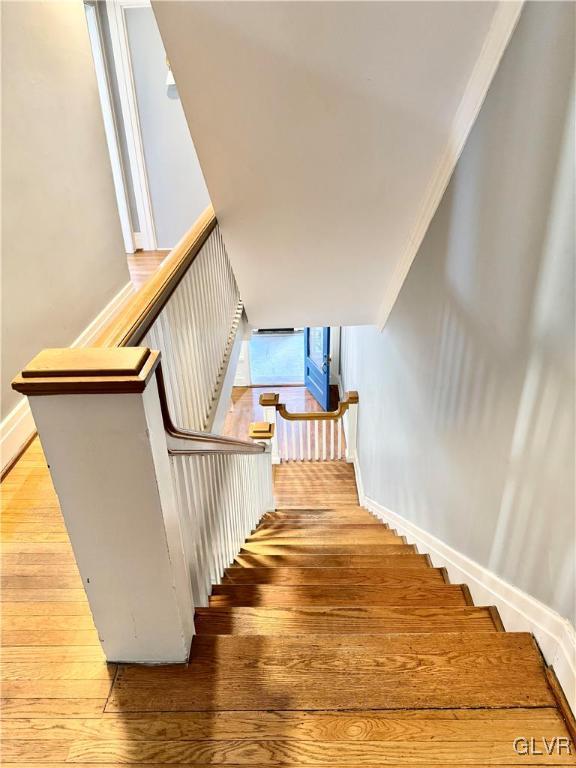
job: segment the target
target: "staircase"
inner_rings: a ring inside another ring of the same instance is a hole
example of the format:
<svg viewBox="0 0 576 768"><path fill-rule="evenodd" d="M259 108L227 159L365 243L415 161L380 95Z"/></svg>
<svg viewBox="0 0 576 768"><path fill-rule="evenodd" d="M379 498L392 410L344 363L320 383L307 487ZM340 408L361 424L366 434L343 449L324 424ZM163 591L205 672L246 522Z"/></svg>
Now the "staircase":
<svg viewBox="0 0 576 768"><path fill-rule="evenodd" d="M189 665L166 668L120 667L105 711L110 713L178 712L185 720L164 720L166 742L154 742L154 755L131 751L131 759L140 762L235 765L444 765L535 765L513 747L514 738L534 738L537 746L543 738L569 738L539 650L530 634L505 632L495 607L474 607L467 585L450 584L445 569L433 567L429 557L358 505L302 509L300 499L297 506L267 513L245 543L220 584L214 587L208 607L196 609L196 631ZM539 765L576 765L575 753L554 751L537 759Z"/></svg>

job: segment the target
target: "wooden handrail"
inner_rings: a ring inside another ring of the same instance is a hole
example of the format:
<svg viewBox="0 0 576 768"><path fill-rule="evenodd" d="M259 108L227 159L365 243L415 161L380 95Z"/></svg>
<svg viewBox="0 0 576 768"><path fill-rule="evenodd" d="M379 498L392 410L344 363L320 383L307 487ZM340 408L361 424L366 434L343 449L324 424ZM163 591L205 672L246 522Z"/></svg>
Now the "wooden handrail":
<svg viewBox="0 0 576 768"><path fill-rule="evenodd" d="M169 254L151 278L129 301L119 314L115 317L98 338L95 345L100 347L135 346L139 344L162 310L168 300L218 222L213 209L210 205Z"/></svg>
<svg viewBox="0 0 576 768"><path fill-rule="evenodd" d="M177 439L194 443L205 443L207 447L206 453L215 452L214 444L220 449L229 452L248 453L262 453L267 449L264 445L239 439L226 437L212 433L181 429L173 424L168 405L161 363L156 367L156 378L164 428L168 436ZM169 454L194 454L203 453L201 449L187 449L179 447L169 448Z"/></svg>
<svg viewBox="0 0 576 768"><path fill-rule="evenodd" d="M292 413L287 410L285 404L279 402L279 396L274 393L264 393L260 396L259 401L261 406L273 406L280 415L285 419L289 421L313 421L332 420L336 421L341 418L348 409L350 405L358 403L358 394L355 390L346 393L345 399L340 401L338 409L334 411L308 412Z"/></svg>

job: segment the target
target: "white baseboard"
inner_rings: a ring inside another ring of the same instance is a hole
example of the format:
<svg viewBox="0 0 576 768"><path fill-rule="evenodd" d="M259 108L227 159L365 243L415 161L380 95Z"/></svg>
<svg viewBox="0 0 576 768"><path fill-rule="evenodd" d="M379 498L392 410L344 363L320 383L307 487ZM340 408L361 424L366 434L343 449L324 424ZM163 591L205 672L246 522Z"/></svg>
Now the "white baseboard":
<svg viewBox="0 0 576 768"><path fill-rule="evenodd" d="M34 434L36 430L32 415L26 398L22 398L18 403L2 422L0 428L1 433L0 442L0 451L2 470L3 471L11 464Z"/></svg>
<svg viewBox="0 0 576 768"><path fill-rule="evenodd" d="M0 425L0 451L1 467L3 471L11 464L34 434L36 429L28 403L27 398L22 398ZM75 347L85 347L91 345L113 316L134 292L133 284L128 282L70 346Z"/></svg>
<svg viewBox="0 0 576 768"><path fill-rule="evenodd" d="M547 663L552 666L565 694L572 711L576 713L576 630L568 620L535 598L510 584L486 568L454 549L423 529L365 495L359 463L354 461L360 503L378 517L392 525L398 532L431 556L434 566L446 568L452 583L467 583L476 605L495 605L498 609L505 628L509 631L531 632L536 639Z"/></svg>

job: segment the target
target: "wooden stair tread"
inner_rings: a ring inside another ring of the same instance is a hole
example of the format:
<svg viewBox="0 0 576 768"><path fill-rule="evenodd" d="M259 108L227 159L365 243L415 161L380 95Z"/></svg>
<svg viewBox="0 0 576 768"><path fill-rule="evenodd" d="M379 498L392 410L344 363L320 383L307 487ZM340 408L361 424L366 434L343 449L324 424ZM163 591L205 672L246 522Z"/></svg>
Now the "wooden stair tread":
<svg viewBox="0 0 576 768"><path fill-rule="evenodd" d="M236 585L222 584L214 587L210 602L210 606L236 606L273 607L317 605L322 606L408 605L457 606L469 605L469 596L466 588L461 585L436 584L432 585L413 585L388 587L382 586L340 586L318 585L297 586L249 585Z"/></svg>
<svg viewBox="0 0 576 768"><path fill-rule="evenodd" d="M333 542L342 541L352 543L356 542L377 543L395 540L399 538L395 532L383 526L353 526L349 528L341 526L308 526L304 528L296 528L290 527L279 530L271 530L265 529L257 530L247 538L247 541L261 541L282 543L286 539L292 540L302 538L312 543Z"/></svg>
<svg viewBox="0 0 576 768"><path fill-rule="evenodd" d="M370 556L366 555L304 555L300 554L284 555L260 555L246 554L237 556L235 562L231 564L230 568L273 568L282 567L357 568L403 568L430 567L429 558L425 555L414 554L412 550L404 551L402 547L393 547L400 552L389 555Z"/></svg>
<svg viewBox="0 0 576 768"><path fill-rule="evenodd" d="M315 528L319 529L346 528L362 526L377 526L381 528L388 529L388 525L381 522L374 518L368 519L361 519L346 517L339 517L331 519L322 518L306 519L296 519L270 520L263 518L258 525L256 530L284 530L291 527L296 529L303 528Z"/></svg>
<svg viewBox="0 0 576 768"><path fill-rule="evenodd" d="M325 568L279 567L277 568L234 568L226 569L223 584L259 584L282 585L337 585L341 584L354 585L406 586L412 584L423 584L446 583L442 569L430 568L404 568L400 569L390 568Z"/></svg>
<svg viewBox="0 0 576 768"><path fill-rule="evenodd" d="M223 608L213 607L195 609L195 627L197 634L254 634L258 635L279 634L338 634L370 633L389 634L393 632L408 633L475 631L498 631L491 609L482 607L397 607L367 606L359 608L310 606L286 608L261 608L243 607Z"/></svg>
<svg viewBox="0 0 576 768"><path fill-rule="evenodd" d="M278 547L298 545L305 541L308 546L339 546L356 547L400 544L404 543L404 539L391 531L383 530L380 534L373 535L363 533L347 534L341 534L337 532L327 533L323 535L313 535L308 533L304 536L297 535L265 537L254 536L247 539L245 544L264 544L271 547Z"/></svg>
<svg viewBox="0 0 576 768"><path fill-rule="evenodd" d="M417 550L411 545L407 545L403 537L381 544L324 543L288 542L278 543L246 541L242 546L240 554L275 555L289 555L293 554L318 555L390 555L403 554L407 552L413 553Z"/></svg>
<svg viewBox="0 0 576 768"><path fill-rule="evenodd" d="M546 680L542 659L530 635L522 633L470 633L401 634L389 635L318 635L275 637L253 636L195 636L189 666L153 668L120 666L105 711L192 710L249 710L255 708L284 710L410 708L529 706L555 706L555 700Z"/></svg>

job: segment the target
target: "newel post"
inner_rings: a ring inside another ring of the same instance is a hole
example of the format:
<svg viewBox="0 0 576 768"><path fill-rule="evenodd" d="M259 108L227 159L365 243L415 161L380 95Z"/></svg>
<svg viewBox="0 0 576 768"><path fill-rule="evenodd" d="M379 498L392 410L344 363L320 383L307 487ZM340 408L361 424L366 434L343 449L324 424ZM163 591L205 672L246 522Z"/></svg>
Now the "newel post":
<svg viewBox="0 0 576 768"><path fill-rule="evenodd" d="M357 430L358 408L359 399L358 392L354 391L347 392L348 407L346 416L347 420L346 428L345 432L346 436L346 460L350 463L354 462L357 456Z"/></svg>
<svg viewBox="0 0 576 768"><path fill-rule="evenodd" d="M155 372L161 354L145 348L64 349L43 350L12 383L15 389L28 397L95 623L108 661L165 663L187 661L193 632L193 610L190 581L175 500Z"/></svg>
<svg viewBox="0 0 576 768"><path fill-rule="evenodd" d="M264 421L274 426L272 433L271 442L272 464L280 464L280 458L277 431L276 406L279 404L279 394L275 393L264 393L260 395L259 402L263 409L263 415Z"/></svg>

